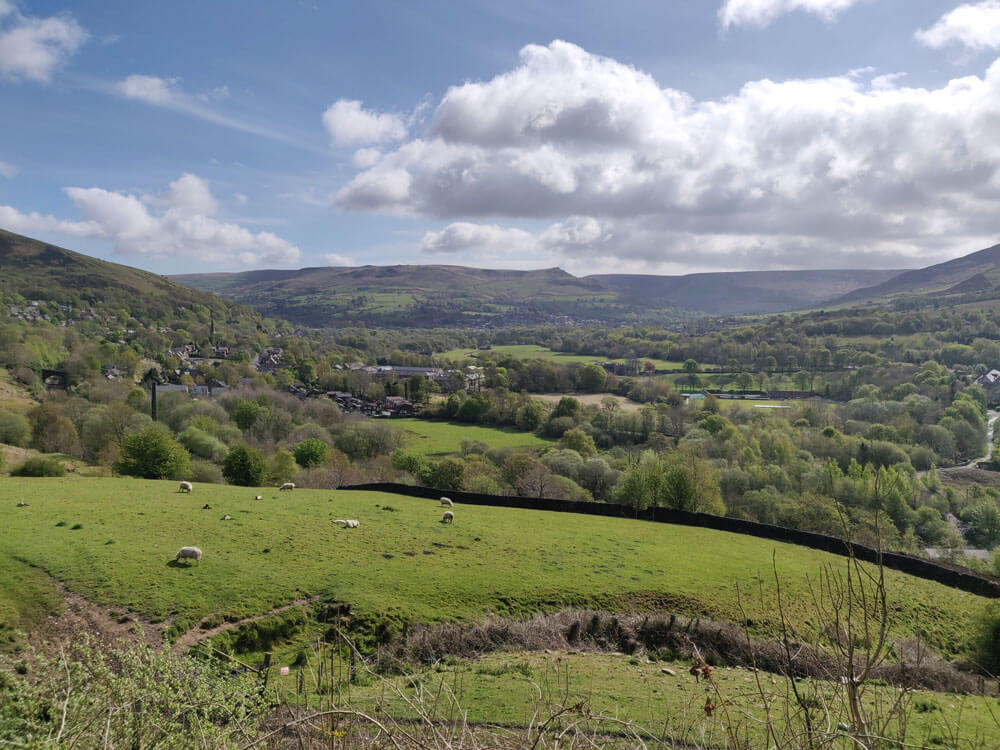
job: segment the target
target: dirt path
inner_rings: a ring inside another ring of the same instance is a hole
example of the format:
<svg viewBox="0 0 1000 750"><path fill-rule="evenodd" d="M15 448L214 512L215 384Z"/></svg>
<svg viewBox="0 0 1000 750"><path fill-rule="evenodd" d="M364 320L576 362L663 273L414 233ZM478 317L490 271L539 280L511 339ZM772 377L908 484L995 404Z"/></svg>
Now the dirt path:
<svg viewBox="0 0 1000 750"><path fill-rule="evenodd" d="M294 601L266 612L235 621L228 621L209 629L203 629L199 627L192 628L179 637L172 646L173 651L178 654L184 654L194 646L204 640L209 639L220 634L293 608L312 604L320 599L319 594L310 597Z"/></svg>
<svg viewBox="0 0 1000 750"><path fill-rule="evenodd" d="M51 579L53 585L63 597L61 611L50 614L46 621L29 634L29 640L44 651L51 652L58 646L69 642L86 633L104 643L111 644L120 641L143 641L155 648L162 646L165 623L153 623L143 620L132 613L117 613L102 607L81 596L70 591L61 582Z"/></svg>

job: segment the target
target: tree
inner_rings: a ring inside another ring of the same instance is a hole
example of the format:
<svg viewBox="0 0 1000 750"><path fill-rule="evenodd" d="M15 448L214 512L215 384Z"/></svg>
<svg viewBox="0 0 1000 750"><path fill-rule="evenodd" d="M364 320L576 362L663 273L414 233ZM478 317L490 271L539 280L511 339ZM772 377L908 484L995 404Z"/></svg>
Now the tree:
<svg viewBox="0 0 1000 750"><path fill-rule="evenodd" d="M243 400L238 403L232 411L231 416L234 423L243 431L249 430L257 421L262 415L265 409L262 405L255 401L249 400Z"/></svg>
<svg viewBox="0 0 1000 750"><path fill-rule="evenodd" d="M436 462L427 464L421 469L419 478L426 486L444 490L456 490L460 489L465 468L463 460L451 457L447 457Z"/></svg>
<svg viewBox="0 0 1000 750"><path fill-rule="evenodd" d="M688 359L683 363L682 368L686 375L686 381L691 388L697 388L701 381L698 373L700 369L698 362L693 359Z"/></svg>
<svg viewBox="0 0 1000 750"><path fill-rule="evenodd" d="M591 364L584 367L581 372L579 382L580 389L587 392L599 392L603 390L607 381L607 373L605 369L599 365L595 364Z"/></svg>
<svg viewBox="0 0 1000 750"><path fill-rule="evenodd" d="M190 459L188 451L174 439L167 428L158 424L153 424L129 434L124 440L121 449L121 459L117 468L120 473L149 479L180 479L185 477L189 469Z"/></svg>
<svg viewBox="0 0 1000 750"><path fill-rule="evenodd" d="M317 438L310 438L301 442L293 448L293 453L296 463L303 468L308 468L322 464L330 456L330 447L324 442Z"/></svg>
<svg viewBox="0 0 1000 750"><path fill-rule="evenodd" d="M278 483L284 483L293 479L297 471L297 464L292 454L288 450L280 449L271 457L270 476L271 481Z"/></svg>
<svg viewBox="0 0 1000 750"><path fill-rule="evenodd" d="M565 431L559 441L559 447L563 449L567 449L575 451L585 458L591 457L597 455L597 449L593 437L588 434L578 427Z"/></svg>
<svg viewBox="0 0 1000 750"><path fill-rule="evenodd" d="M223 476L229 484L241 486L260 486L265 483L267 472L266 462L261 452L245 444L235 446L230 450L223 464Z"/></svg>

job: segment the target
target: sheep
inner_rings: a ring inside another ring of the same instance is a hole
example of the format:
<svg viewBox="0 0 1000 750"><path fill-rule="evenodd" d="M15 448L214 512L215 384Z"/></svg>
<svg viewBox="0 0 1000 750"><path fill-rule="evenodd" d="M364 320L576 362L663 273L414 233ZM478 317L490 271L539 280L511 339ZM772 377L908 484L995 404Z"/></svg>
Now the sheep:
<svg viewBox="0 0 1000 750"><path fill-rule="evenodd" d="M359 521L353 520L336 519L331 522L337 524L343 524L345 528L359 528Z"/></svg>
<svg viewBox="0 0 1000 750"><path fill-rule="evenodd" d="M25 502L21 501L17 503L17 507L28 507L29 504Z"/></svg>
<svg viewBox="0 0 1000 750"><path fill-rule="evenodd" d="M441 506L452 508L453 506L453 501L449 498L445 497L441 497L440 500Z"/></svg>
<svg viewBox="0 0 1000 750"><path fill-rule="evenodd" d="M211 508L211 506L210 505L206 503L202 508L204 510L210 510Z"/></svg>
<svg viewBox="0 0 1000 750"><path fill-rule="evenodd" d="M202 554L200 548L192 546L184 546L177 553L175 560L176 563L181 559L194 559L200 566L200 561Z"/></svg>
<svg viewBox="0 0 1000 750"><path fill-rule="evenodd" d="M260 501L263 499L262 496L258 495L256 497L255 495L255 500Z"/></svg>
<svg viewBox="0 0 1000 750"><path fill-rule="evenodd" d="M193 491L193 484L188 481L180 481L178 492L185 492L189 493Z"/></svg>
<svg viewBox="0 0 1000 750"><path fill-rule="evenodd" d="M292 482L286 482L280 486L278 490L294 490L296 485Z"/></svg>
<svg viewBox="0 0 1000 750"><path fill-rule="evenodd" d="M454 513L451 511L445 511L441 523L453 523L454 519Z"/></svg>
<svg viewBox="0 0 1000 750"><path fill-rule="evenodd" d="M226 521L233 520L232 516L228 514L225 514L221 519L222 521Z"/></svg>

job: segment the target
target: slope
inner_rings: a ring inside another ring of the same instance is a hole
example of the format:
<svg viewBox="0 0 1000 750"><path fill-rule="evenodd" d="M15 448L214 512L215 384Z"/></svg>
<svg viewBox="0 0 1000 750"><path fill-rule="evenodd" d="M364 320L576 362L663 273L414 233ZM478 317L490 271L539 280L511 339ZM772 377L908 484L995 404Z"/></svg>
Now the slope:
<svg viewBox="0 0 1000 750"><path fill-rule="evenodd" d="M19 300L44 300L74 307L101 306L107 311L120 310L136 318L157 319L182 307L190 309L201 306L224 316L257 316L248 309L239 309L230 301L189 287L162 276L130 267L97 259L37 240L0 229L0 298L14 305Z"/></svg>

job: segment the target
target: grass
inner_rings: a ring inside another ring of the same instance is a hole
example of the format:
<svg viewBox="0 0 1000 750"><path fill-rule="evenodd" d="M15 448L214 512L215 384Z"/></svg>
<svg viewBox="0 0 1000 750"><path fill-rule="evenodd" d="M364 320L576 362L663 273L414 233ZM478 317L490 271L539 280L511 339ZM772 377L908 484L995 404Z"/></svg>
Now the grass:
<svg viewBox="0 0 1000 750"><path fill-rule="evenodd" d="M36 404L24 387L15 381L8 370L0 367L0 408L20 413L25 413Z"/></svg>
<svg viewBox="0 0 1000 750"><path fill-rule="evenodd" d="M0 608L0 651L19 641L16 631L29 632L43 623L50 613L58 610L61 597L51 579L43 572L7 555L0 555Z"/></svg>
<svg viewBox="0 0 1000 750"><path fill-rule="evenodd" d="M416 718L412 708L402 698L422 702L438 720L456 719L454 706L457 702L471 724L528 726L537 707L542 720L553 707L574 704L582 700L593 713L632 722L657 737L665 734L696 746L723 747L727 712L718 707L712 717L706 717L704 707L707 696L720 707L723 703L709 684L688 674L689 663L650 662L621 655L569 653L498 653L479 660L456 660L410 675L350 689L352 702L358 709L377 703L398 719ZM907 738L917 746L950 746L958 738L963 748L995 747L1000 730L993 716L997 699L917 690L912 694L909 718ZM768 747L763 728L765 716L752 670L719 667L712 675L736 725L750 727L750 747ZM840 722L851 723L834 686L804 679L798 686L808 695L815 689L830 703L830 728ZM772 697L772 715L781 729L786 698L784 679L759 674L764 691ZM895 688L872 688L883 702L895 699ZM279 683L286 695L294 695L294 673ZM672 669L677 675L664 674L663 668Z"/></svg>
<svg viewBox="0 0 1000 750"><path fill-rule="evenodd" d="M539 359L550 360L562 364L569 364L573 363L586 364L605 361L624 362L624 358L610 358L598 355L576 355L553 351L548 348L536 345L497 345L483 352L473 349L455 349L439 354L441 358L452 360L459 360L467 358L477 359L481 353L495 353L521 359ZM659 370L680 370L684 364L680 362L674 362L652 358L639 358L639 362L651 361Z"/></svg>
<svg viewBox="0 0 1000 750"><path fill-rule="evenodd" d="M442 622L477 619L489 613L519 617L583 606L612 611L667 611L731 622L742 621L734 590L761 592L764 615L754 622L754 634L774 635L777 625L771 556L774 551L791 624L804 628L811 615L808 586L823 565L843 566L843 558L799 547L710 530L608 518L485 507L457 507L454 525L442 525L437 502L371 492L299 490L289 493L199 483L192 494L177 493L176 483L128 479L66 477L57 479L5 479L0 482L0 561L16 559L45 570L71 590L108 607L124 608L156 621L175 619L179 626L189 626L212 614L239 619L315 594L352 604L354 612L413 622ZM888 591L901 637L917 634L948 657L964 652L986 599L887 570ZM205 553L200 565L174 564L174 554L182 545L198 545ZM4 580L4 596L21 612L23 594ZM330 522L337 518L358 518L361 528L346 530Z"/></svg>
<svg viewBox="0 0 1000 750"><path fill-rule="evenodd" d="M463 441L479 441L487 443L491 447L523 447L532 448L551 445L552 441L531 433L501 428L497 428L453 422L442 422L411 418L394 419L391 424L406 431L408 435L407 447L426 455L457 453L461 452Z"/></svg>

